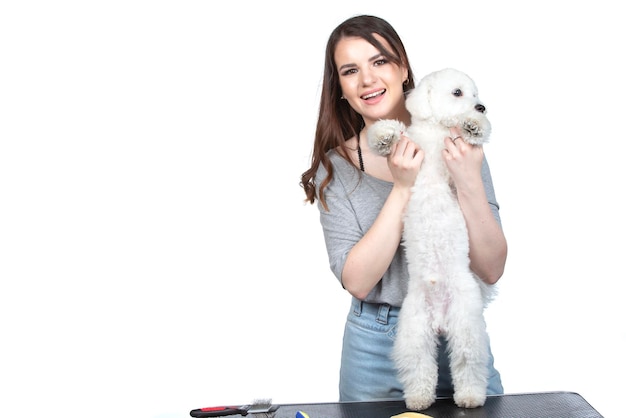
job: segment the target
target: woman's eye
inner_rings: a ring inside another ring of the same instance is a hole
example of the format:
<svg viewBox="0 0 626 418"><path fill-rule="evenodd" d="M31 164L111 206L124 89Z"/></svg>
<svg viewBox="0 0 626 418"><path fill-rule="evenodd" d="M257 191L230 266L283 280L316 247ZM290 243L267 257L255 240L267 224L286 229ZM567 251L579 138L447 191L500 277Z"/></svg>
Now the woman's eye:
<svg viewBox="0 0 626 418"><path fill-rule="evenodd" d="M388 61L385 59L378 59L380 60L376 60L374 63L375 66L386 64Z"/></svg>
<svg viewBox="0 0 626 418"><path fill-rule="evenodd" d="M453 91L453 95L457 97L461 97L463 94L461 90L460 89L456 89Z"/></svg>
<svg viewBox="0 0 626 418"><path fill-rule="evenodd" d="M356 69L352 68L346 70L341 73L343 75L347 75L351 74L356 73Z"/></svg>

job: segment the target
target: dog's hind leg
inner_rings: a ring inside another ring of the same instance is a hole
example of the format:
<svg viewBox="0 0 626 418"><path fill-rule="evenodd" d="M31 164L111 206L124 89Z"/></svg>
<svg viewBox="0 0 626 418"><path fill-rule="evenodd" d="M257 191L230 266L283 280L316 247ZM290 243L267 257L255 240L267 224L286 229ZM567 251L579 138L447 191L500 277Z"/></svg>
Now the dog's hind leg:
<svg viewBox="0 0 626 418"><path fill-rule="evenodd" d="M428 408L436 399L436 386L438 378L438 367L437 360L438 338L430 325L429 314L423 290L416 294L409 292L403 303L398 322L398 330L394 346L394 359L398 372L399 379L403 386L405 402L408 409L415 410L422 410Z"/></svg>
<svg viewBox="0 0 626 418"><path fill-rule="evenodd" d="M451 374L454 387L454 400L459 407L468 408L475 408L485 404L488 379L488 340L480 291L477 283L471 283L475 286L468 286L461 289L463 297L456 298L449 308L448 317L448 330L447 334Z"/></svg>

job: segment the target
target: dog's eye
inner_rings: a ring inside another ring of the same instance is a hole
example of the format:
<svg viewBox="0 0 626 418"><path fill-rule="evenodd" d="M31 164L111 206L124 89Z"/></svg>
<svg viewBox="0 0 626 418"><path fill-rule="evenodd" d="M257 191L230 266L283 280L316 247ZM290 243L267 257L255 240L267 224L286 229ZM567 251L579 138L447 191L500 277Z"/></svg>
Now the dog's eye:
<svg viewBox="0 0 626 418"><path fill-rule="evenodd" d="M456 89L452 92L454 96L459 97L463 96L463 94L461 90L460 89Z"/></svg>

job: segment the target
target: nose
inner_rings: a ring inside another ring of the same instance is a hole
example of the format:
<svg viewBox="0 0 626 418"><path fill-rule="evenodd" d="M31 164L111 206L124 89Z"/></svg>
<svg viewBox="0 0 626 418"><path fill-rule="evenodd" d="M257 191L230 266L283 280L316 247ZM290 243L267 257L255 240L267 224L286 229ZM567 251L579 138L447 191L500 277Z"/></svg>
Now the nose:
<svg viewBox="0 0 626 418"><path fill-rule="evenodd" d="M362 70L361 71L361 80L364 85L369 85L374 83L376 79L376 74L375 76L374 72L369 69L364 69Z"/></svg>
<svg viewBox="0 0 626 418"><path fill-rule="evenodd" d="M476 110L482 113L484 113L486 111L486 107L484 105L480 104L476 104L475 107Z"/></svg>

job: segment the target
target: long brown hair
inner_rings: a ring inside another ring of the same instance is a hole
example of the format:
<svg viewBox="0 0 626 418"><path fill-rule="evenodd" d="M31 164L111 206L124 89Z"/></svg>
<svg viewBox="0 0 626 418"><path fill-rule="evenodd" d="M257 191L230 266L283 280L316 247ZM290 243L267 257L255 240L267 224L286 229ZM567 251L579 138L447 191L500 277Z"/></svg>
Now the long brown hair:
<svg viewBox="0 0 626 418"><path fill-rule="evenodd" d="M336 64L334 58L335 50L339 41L346 37L358 37L365 40L377 48L390 61L398 65L407 67L408 73L408 82L403 85L405 93L415 87L413 75L403 43L394 28L385 20L374 16L360 15L344 20L331 34L326 46L324 71L318 119L316 129L310 168L301 175L300 185L304 189L306 196L305 202L314 203L317 197L327 211L328 210L323 191L332 179L333 171L327 152L332 149L339 147L344 151L341 155L347 155L346 140L358 134L364 125L363 117L353 110L346 100L341 100L341 89ZM321 163L329 174L321 183L319 189L319 197L316 193L316 184L315 175ZM378 34L390 44L392 51L387 50L373 35Z"/></svg>

